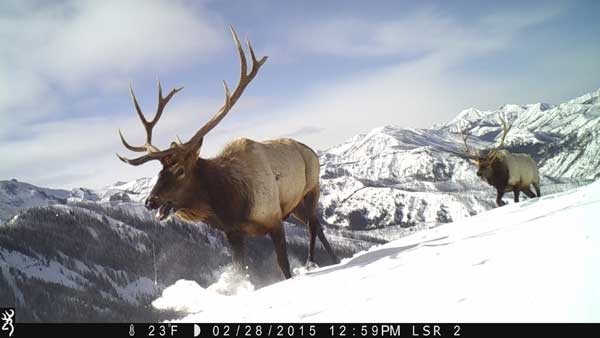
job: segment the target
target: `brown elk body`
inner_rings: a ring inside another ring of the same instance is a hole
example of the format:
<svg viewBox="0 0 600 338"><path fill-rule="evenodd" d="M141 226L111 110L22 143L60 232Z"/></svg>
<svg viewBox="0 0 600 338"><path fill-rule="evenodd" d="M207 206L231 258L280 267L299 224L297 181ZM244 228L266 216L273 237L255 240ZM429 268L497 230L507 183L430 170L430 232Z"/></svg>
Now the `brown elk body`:
<svg viewBox="0 0 600 338"><path fill-rule="evenodd" d="M248 43L252 59L252 70L247 74L246 58L235 31L231 29L240 57L242 70L239 84L232 94L225 83L225 104L187 143L173 142L168 150L159 150L151 144L152 129L160 117L167 102L179 89L175 89L166 97L162 98L162 89L159 82L159 105L155 118L149 122L145 119L132 92L133 102L147 132L146 145L139 147L130 146L120 133L124 146L133 151L148 151L146 155L133 159L128 159L118 155L121 160L132 165L139 165L151 160L160 160L163 166L156 183L146 201L146 208L156 210L156 218L164 221L171 213L182 219L195 222L202 221L224 232L232 248L234 264L239 268L244 264L244 237L249 236L260 236L269 234L275 247L278 263L286 279L291 277L286 245L283 220L292 215L307 225L310 238L307 263L314 263L314 248L317 235L335 263L339 262L325 236L316 214L319 195L319 159L315 152L305 145L292 139L281 139L259 142L244 138L237 139L231 142L216 157L207 159L199 157L199 152L204 136L221 121L241 95L246 86L254 77L267 58L256 60L252 46Z"/></svg>
<svg viewBox="0 0 600 338"><path fill-rule="evenodd" d="M477 175L483 179L497 190L496 202L498 206L502 206L506 204L502 199L504 193L512 191L514 195L514 201L519 203L519 196L521 191L531 198L541 196L540 189L540 179L537 164L528 154L516 153L511 153L507 150L500 150L504 142L505 137L511 127L502 119L503 127L503 135L499 146L493 149L486 156L478 156L471 152L467 144L468 135L463 131L463 139L467 156L478 165ZM536 194L530 190L533 184Z"/></svg>

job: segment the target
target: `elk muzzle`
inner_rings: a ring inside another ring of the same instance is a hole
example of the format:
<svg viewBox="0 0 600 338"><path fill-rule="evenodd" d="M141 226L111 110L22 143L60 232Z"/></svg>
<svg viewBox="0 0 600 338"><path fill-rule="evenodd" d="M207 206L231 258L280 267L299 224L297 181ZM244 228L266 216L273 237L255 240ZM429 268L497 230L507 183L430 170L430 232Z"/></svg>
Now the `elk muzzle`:
<svg viewBox="0 0 600 338"><path fill-rule="evenodd" d="M145 207L149 210L153 210L158 208L159 206L156 196L149 196L145 201Z"/></svg>
<svg viewBox="0 0 600 338"><path fill-rule="evenodd" d="M165 202L160 201L157 196L151 196L146 199L145 203L145 207L149 210L157 210L155 216L156 221L162 221L168 218L173 212L178 211L174 207L172 202L169 201Z"/></svg>

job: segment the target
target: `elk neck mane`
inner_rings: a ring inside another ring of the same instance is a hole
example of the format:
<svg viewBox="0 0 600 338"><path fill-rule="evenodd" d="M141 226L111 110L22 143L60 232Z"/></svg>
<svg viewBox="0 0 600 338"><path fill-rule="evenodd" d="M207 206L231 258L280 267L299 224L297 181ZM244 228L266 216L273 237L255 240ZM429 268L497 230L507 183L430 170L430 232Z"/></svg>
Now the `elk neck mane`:
<svg viewBox="0 0 600 338"><path fill-rule="evenodd" d="M223 225L232 224L240 220L247 218L253 203L251 181L244 176L243 164L240 159L224 152L214 158L206 159L198 157L196 163L195 174L197 178L197 191L192 198L199 200L198 209L190 209L182 210L181 217L188 220L203 220Z"/></svg>
<svg viewBox="0 0 600 338"><path fill-rule="evenodd" d="M507 166L505 157L505 153L501 153L498 157L494 159L491 165L493 169L493 176L485 178L489 184L495 187L505 187L508 182L509 178L509 171Z"/></svg>

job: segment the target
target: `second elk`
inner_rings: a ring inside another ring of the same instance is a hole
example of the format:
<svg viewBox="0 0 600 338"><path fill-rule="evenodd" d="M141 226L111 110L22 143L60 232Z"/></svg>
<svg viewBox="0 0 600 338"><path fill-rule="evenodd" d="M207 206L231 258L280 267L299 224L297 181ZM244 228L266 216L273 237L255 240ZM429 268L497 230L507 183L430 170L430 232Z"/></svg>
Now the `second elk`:
<svg viewBox="0 0 600 338"><path fill-rule="evenodd" d="M477 175L491 185L497 190L496 204L501 207L507 203L502 200L504 193L512 191L514 194L514 201L519 203L519 195L521 191L530 198L536 197L540 197L540 179L537 165L530 155L521 153L512 153L504 149L500 149L503 145L507 134L512 127L505 120L501 118L501 122L503 127L503 133L499 145L491 150L485 156L480 156L479 152L475 152L471 150L467 142L470 135L463 129L462 135L466 156L475 162L478 167ZM535 189L536 195L531 190L531 185Z"/></svg>

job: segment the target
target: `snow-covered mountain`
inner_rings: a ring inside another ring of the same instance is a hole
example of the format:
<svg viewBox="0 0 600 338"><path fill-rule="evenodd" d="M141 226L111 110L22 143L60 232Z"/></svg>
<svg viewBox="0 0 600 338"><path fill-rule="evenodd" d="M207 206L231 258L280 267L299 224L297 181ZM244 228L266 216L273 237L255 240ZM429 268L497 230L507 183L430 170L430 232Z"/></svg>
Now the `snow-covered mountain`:
<svg viewBox="0 0 600 338"><path fill-rule="evenodd" d="M600 294L597 290L600 280L600 230L596 219L600 205L600 181L588 186L495 209L467 219L420 232L355 255L338 265L318 269L256 291L227 297L208 290L191 281L181 280L165 290L153 304L156 308L176 310L185 314L180 320L188 322L445 322L600 322Z"/></svg>
<svg viewBox="0 0 600 338"><path fill-rule="evenodd" d="M504 144L511 151L530 153L538 162L543 176L542 194L560 191L584 184L600 177L600 90L555 106L544 103L524 105L507 104L496 110L486 111L470 108L462 111L449 123L426 129L415 129L386 126L374 129L367 133L358 135L340 144L320 153L322 186L321 203L324 218L329 224L354 229L382 228L392 226L408 227L418 224L437 224L469 216L494 207L493 188L476 178L474 166L464 159L445 150L462 152L463 144L458 132L466 127L471 136L469 145L480 149L489 148L497 142L503 131L498 117L502 116L513 126ZM153 177L121 182L96 190L82 188L69 191L39 188L25 183L9 181L0 181L0 220L7 220L22 209L61 202L67 199L108 202L140 202L144 200L157 180Z"/></svg>
<svg viewBox="0 0 600 338"><path fill-rule="evenodd" d="M154 221L151 216L141 217L137 212L146 212L136 203L99 203L80 201L69 201L65 204L31 208L21 212L0 226L0 297L2 303L16 306L20 321L70 321L153 321L169 318L172 314L159 313L149 306L163 288L182 278L193 280L205 286L216 284L231 263L231 253L221 233L203 224L192 224L172 220L162 225ZM250 285L254 288L270 284L283 278L277 264L273 246L269 238L248 239L246 250ZM287 223L286 230L290 263L294 269L303 266L306 256L308 235L305 228ZM334 249L344 258L369 247L374 243L328 235ZM329 262L326 252L319 246L316 253L317 262Z"/></svg>
<svg viewBox="0 0 600 338"><path fill-rule="evenodd" d="M51 189L39 187L13 179L9 181L0 181L0 222L6 221L23 210L35 207L52 206L50 205L84 202L91 202L103 204L109 203L113 204L126 203L130 205L129 210L142 217L150 215L139 211L138 208L149 193L156 181L156 178L141 178L130 182L118 182L112 185L99 189L75 188L71 190Z"/></svg>
<svg viewBox="0 0 600 338"><path fill-rule="evenodd" d="M221 234L205 225L171 221L165 226L158 225L142 204L157 178L141 178L131 182L121 182L99 189L82 188L67 190L41 188L14 180L0 182L0 297L17 306L22 321L91 321L138 320L153 321L173 314L159 314L149 306L163 288L182 278L193 280L209 290L227 289L232 277L226 268L231 260L229 250ZM502 131L497 116L501 115L514 125L505 142L510 150L530 153L539 162L543 176L542 195L562 192L588 183L599 177L600 90L559 105L537 104L523 106L507 105L493 111L465 110L449 123L428 129L413 129L385 126L354 137L339 145L320 153L321 166L321 183L320 214L326 224L327 236L340 257L346 257L377 244L400 238L417 230L432 228L495 208L495 191L476 177L474 166L452 152L462 151L462 140L455 132L466 126L472 135L471 146L483 148L492 146ZM251 240L247 248L250 278L237 289L255 289L282 279L269 238ZM285 222L290 262L299 274L306 258L307 236L305 227ZM317 261L329 262L318 245Z"/></svg>
<svg viewBox="0 0 600 338"><path fill-rule="evenodd" d="M462 153L464 144L458 132L465 127L472 136L469 140L470 146L481 150L494 146L502 134L501 115L513 126L505 142L505 147L511 151L529 153L539 164L542 180L542 195L577 187L600 177L600 90L556 106L541 103L528 105L505 105L494 111L483 111L472 108L463 111L447 124L427 129L411 129L388 126L374 129L365 134L358 135L341 144L321 153L322 194L321 203L324 218L328 223L353 229L386 228L383 232L389 233L403 227L433 225L463 218L495 207L495 190L477 177L474 165L447 150ZM506 194L505 200L512 199L512 194Z"/></svg>
<svg viewBox="0 0 600 338"><path fill-rule="evenodd" d="M86 199L92 201L98 200L96 196L90 189L74 189L71 191L56 189L41 188L36 186L13 179L9 181L0 181L0 223L9 219L22 210L34 207L46 206L56 204L63 204L72 199Z"/></svg>

